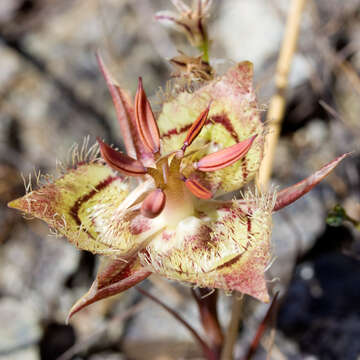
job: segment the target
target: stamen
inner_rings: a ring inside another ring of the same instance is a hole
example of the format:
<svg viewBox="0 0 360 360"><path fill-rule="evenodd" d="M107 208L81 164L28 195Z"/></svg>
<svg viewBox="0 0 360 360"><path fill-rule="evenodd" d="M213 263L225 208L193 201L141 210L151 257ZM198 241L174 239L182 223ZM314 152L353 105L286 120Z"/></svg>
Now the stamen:
<svg viewBox="0 0 360 360"><path fill-rule="evenodd" d="M183 178L183 182L184 180L186 186L192 194L201 199L209 199L212 197L212 193L206 188L197 181L198 180L192 179L188 179L184 177Z"/></svg>
<svg viewBox="0 0 360 360"><path fill-rule="evenodd" d="M153 153L159 152L160 146L160 136L158 127L150 105L143 88L142 80L140 76L138 87L135 98L135 113L137 128L141 139L146 148Z"/></svg>
<svg viewBox="0 0 360 360"><path fill-rule="evenodd" d="M132 158L125 154L120 152L113 149L102 141L101 139L97 138L98 144L99 142L100 148L101 156L110 167L124 174L132 176L138 176L146 174L147 170L140 161Z"/></svg>
<svg viewBox="0 0 360 360"><path fill-rule="evenodd" d="M166 198L165 194L161 189L157 188L148 194L142 203L140 211L142 215L148 218L154 218L158 216L163 210L166 203Z"/></svg>
<svg viewBox="0 0 360 360"><path fill-rule="evenodd" d="M195 139L198 135L202 129L207 119L210 108L211 102L210 102L208 106L199 116L195 121L189 130L186 137L183 145L181 149L184 152L186 148L191 145L191 144Z"/></svg>
<svg viewBox="0 0 360 360"><path fill-rule="evenodd" d="M257 136L257 134L250 138L229 147L208 155L199 160L198 162L193 164L196 169L205 172L215 171L226 167L231 165L246 155L250 148L253 142Z"/></svg>

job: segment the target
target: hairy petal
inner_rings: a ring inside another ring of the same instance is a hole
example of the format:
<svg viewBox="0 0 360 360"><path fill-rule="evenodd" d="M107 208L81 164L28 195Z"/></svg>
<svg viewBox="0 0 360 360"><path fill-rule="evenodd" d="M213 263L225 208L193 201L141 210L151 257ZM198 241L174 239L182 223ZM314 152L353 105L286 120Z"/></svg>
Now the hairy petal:
<svg viewBox="0 0 360 360"><path fill-rule="evenodd" d="M73 306L68 314L67 321L76 313L82 309L95 302L120 293L126 290L140 282L149 276L151 272L145 269L140 263L138 256L134 255L126 260L122 259L101 258L102 262L96 278L88 292L79 299Z"/></svg>
<svg viewBox="0 0 360 360"><path fill-rule="evenodd" d="M328 175L341 161L349 155L349 152L338 157L324 166L313 174L305 179L291 186L280 191L277 195L277 200L274 207L273 211L277 211L291 204L304 195L308 192Z"/></svg>
<svg viewBox="0 0 360 360"><path fill-rule="evenodd" d="M101 206L114 209L125 199L129 191L128 186L124 179L107 166L100 163L81 164L75 169L70 169L67 173L57 180L29 193L23 197L12 201L9 206L20 210L35 217L42 219L59 233L67 237L74 244L81 249L90 251L94 253L113 253L114 250L110 244L105 244L99 240L99 236L103 230L101 227L96 227L92 220L91 215L94 206Z"/></svg>
<svg viewBox="0 0 360 360"><path fill-rule="evenodd" d="M154 239L147 247L147 252L141 255L142 261L155 271L173 280L191 283L200 287L218 288L230 291L238 291L252 296L263 301L269 300L264 273L270 261L270 236L272 224L271 215L274 204L274 197L271 193L260 197L250 203L248 212L244 213L242 208L239 208L235 202L229 207L218 209L216 207L201 218L191 216L181 221L175 229L168 229Z"/></svg>
<svg viewBox="0 0 360 360"><path fill-rule="evenodd" d="M132 209L136 201L153 188L153 181L149 179L130 192L128 184L124 178L120 177L109 167L100 163L79 165L77 169L71 170L58 180L26 195L10 203L9 207L14 207L45 221L81 249L100 254L126 257L133 252L141 250L146 245L148 240L165 226L162 218L151 220L141 215L136 209Z"/></svg>
<svg viewBox="0 0 360 360"><path fill-rule="evenodd" d="M209 184L211 191L217 195L238 189L254 178L262 158L263 146L263 135L264 129L261 120L252 83L253 71L251 62L243 62L228 71L222 78L209 82L203 87L191 94L186 92L181 93L173 100L165 103L158 119L158 123L162 140L162 155L166 154L181 148L192 125L194 120L208 105L212 101L207 119L201 131L186 150L190 155L194 150L199 150L192 155L186 156L183 160L184 174L187 178L194 171L192 164L207 155L226 148L245 140L254 135L258 134L247 154L239 161L225 168L212 172L205 172L197 171L196 177L203 180L203 184Z"/></svg>

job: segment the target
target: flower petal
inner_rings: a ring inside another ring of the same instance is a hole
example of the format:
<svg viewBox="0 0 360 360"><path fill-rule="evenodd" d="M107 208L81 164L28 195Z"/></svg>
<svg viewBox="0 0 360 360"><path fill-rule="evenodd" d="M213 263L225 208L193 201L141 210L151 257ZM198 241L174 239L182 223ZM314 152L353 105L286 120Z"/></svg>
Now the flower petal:
<svg viewBox="0 0 360 360"><path fill-rule="evenodd" d="M127 155L115 150L102 141L98 138L97 140L100 146L100 150L102 157L111 168L122 173L126 175L135 176L139 176L144 175L148 172L141 162L132 158Z"/></svg>
<svg viewBox="0 0 360 360"><path fill-rule="evenodd" d="M183 159L184 175L188 178L193 171L192 164L202 157L219 150L224 149L247 139L254 134L259 134L247 154L238 162L217 171L204 173L198 171L198 177L211 186L212 193L218 190L218 194L235 190L254 178L262 158L263 146L263 137L264 127L260 119L260 114L252 84L253 71L251 62L244 62L231 69L221 78L210 82L193 93L182 92L175 99L164 104L158 120L162 143L162 155L166 154L181 148L188 132L193 124L193 119L208 106L209 102L212 101L207 121L201 131L187 151L191 152L198 149L205 149ZM207 145L206 150L203 145Z"/></svg>
<svg viewBox="0 0 360 360"><path fill-rule="evenodd" d="M189 217L179 223L176 229L168 229L158 236L148 245L146 254L141 255L144 264L148 264L153 270L173 280L189 282L199 287L218 288L231 291L235 290L252 296L262 301L269 301L264 273L270 261L270 237L272 224L271 215L275 200L273 194L266 194L251 202L247 214L233 202L232 206L206 213L203 218Z"/></svg>
<svg viewBox="0 0 360 360"><path fill-rule="evenodd" d="M101 258L102 263L96 278L88 292L79 299L73 306L68 314L67 323L73 315L82 309L91 304L102 299L118 294L126 290L140 282L149 276L151 272L144 268L140 263L138 256L136 255L126 261L122 259Z"/></svg>
<svg viewBox="0 0 360 360"><path fill-rule="evenodd" d="M78 165L77 169L71 169L63 176L55 181L27 194L23 197L12 201L9 206L20 210L43 220L61 234L65 236L79 248L90 251L94 253L113 254L114 250L110 243L105 244L99 240L99 234L104 230L99 227L95 227L91 217L91 212L94 207L101 205L113 210L124 200L129 191L127 183L109 167L100 163L93 163Z"/></svg>
<svg viewBox="0 0 360 360"><path fill-rule="evenodd" d="M143 143L147 148L150 152L155 153L159 152L160 148L160 136L158 127L149 102L144 91L141 78L139 78L138 88L135 99L135 110L137 129Z"/></svg>
<svg viewBox="0 0 360 360"><path fill-rule="evenodd" d="M347 153L338 157L324 166L313 174L305 179L291 186L280 191L277 195L277 200L274 207L273 211L277 211L291 204L304 195L308 192L328 175L343 159L347 157L351 153Z"/></svg>

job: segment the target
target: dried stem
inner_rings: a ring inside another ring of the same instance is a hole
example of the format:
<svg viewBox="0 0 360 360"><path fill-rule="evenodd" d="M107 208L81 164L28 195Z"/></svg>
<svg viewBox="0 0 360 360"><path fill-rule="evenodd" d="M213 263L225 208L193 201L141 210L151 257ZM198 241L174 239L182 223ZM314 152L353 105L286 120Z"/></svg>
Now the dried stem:
<svg viewBox="0 0 360 360"><path fill-rule="evenodd" d="M239 299L234 294L232 304L232 310L230 323L228 327L224 345L221 358L223 360L231 360L233 357L233 351L237 336L238 331L239 321L241 317L242 312L243 298Z"/></svg>
<svg viewBox="0 0 360 360"><path fill-rule="evenodd" d="M292 0L288 14L284 37L278 60L275 78L276 92L271 99L267 116L267 121L269 129L265 142L265 146L264 157L261 164L258 179L258 185L261 189L266 190L271 174L275 151L279 136L286 103L285 94L288 83L288 76L296 46L299 32L302 13L306 0Z"/></svg>
<svg viewBox="0 0 360 360"><path fill-rule="evenodd" d="M275 151L279 136L286 103L285 94L288 83L288 77L294 53L296 48L299 32L301 19L306 0L292 0L288 13L284 36L278 60L275 78L276 92L271 99L267 116L267 122L269 127L269 131L265 140L265 144L264 157L261 164L258 176L257 183L258 188L262 190L266 190L270 179ZM226 356L223 356L223 359L232 359L232 348L237 336L238 330L238 326L241 313L240 309L241 304L234 296L232 311L232 316L225 344ZM227 348L231 345L231 349L227 350Z"/></svg>

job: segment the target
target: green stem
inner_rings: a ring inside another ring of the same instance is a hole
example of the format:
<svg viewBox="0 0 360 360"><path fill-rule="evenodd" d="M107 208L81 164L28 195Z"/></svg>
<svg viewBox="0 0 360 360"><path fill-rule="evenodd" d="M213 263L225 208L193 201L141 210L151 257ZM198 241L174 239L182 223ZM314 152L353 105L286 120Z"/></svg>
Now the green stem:
<svg viewBox="0 0 360 360"><path fill-rule="evenodd" d="M207 63L209 63L209 43L207 35L206 34L204 41L198 48L199 51L202 52L202 60Z"/></svg>

